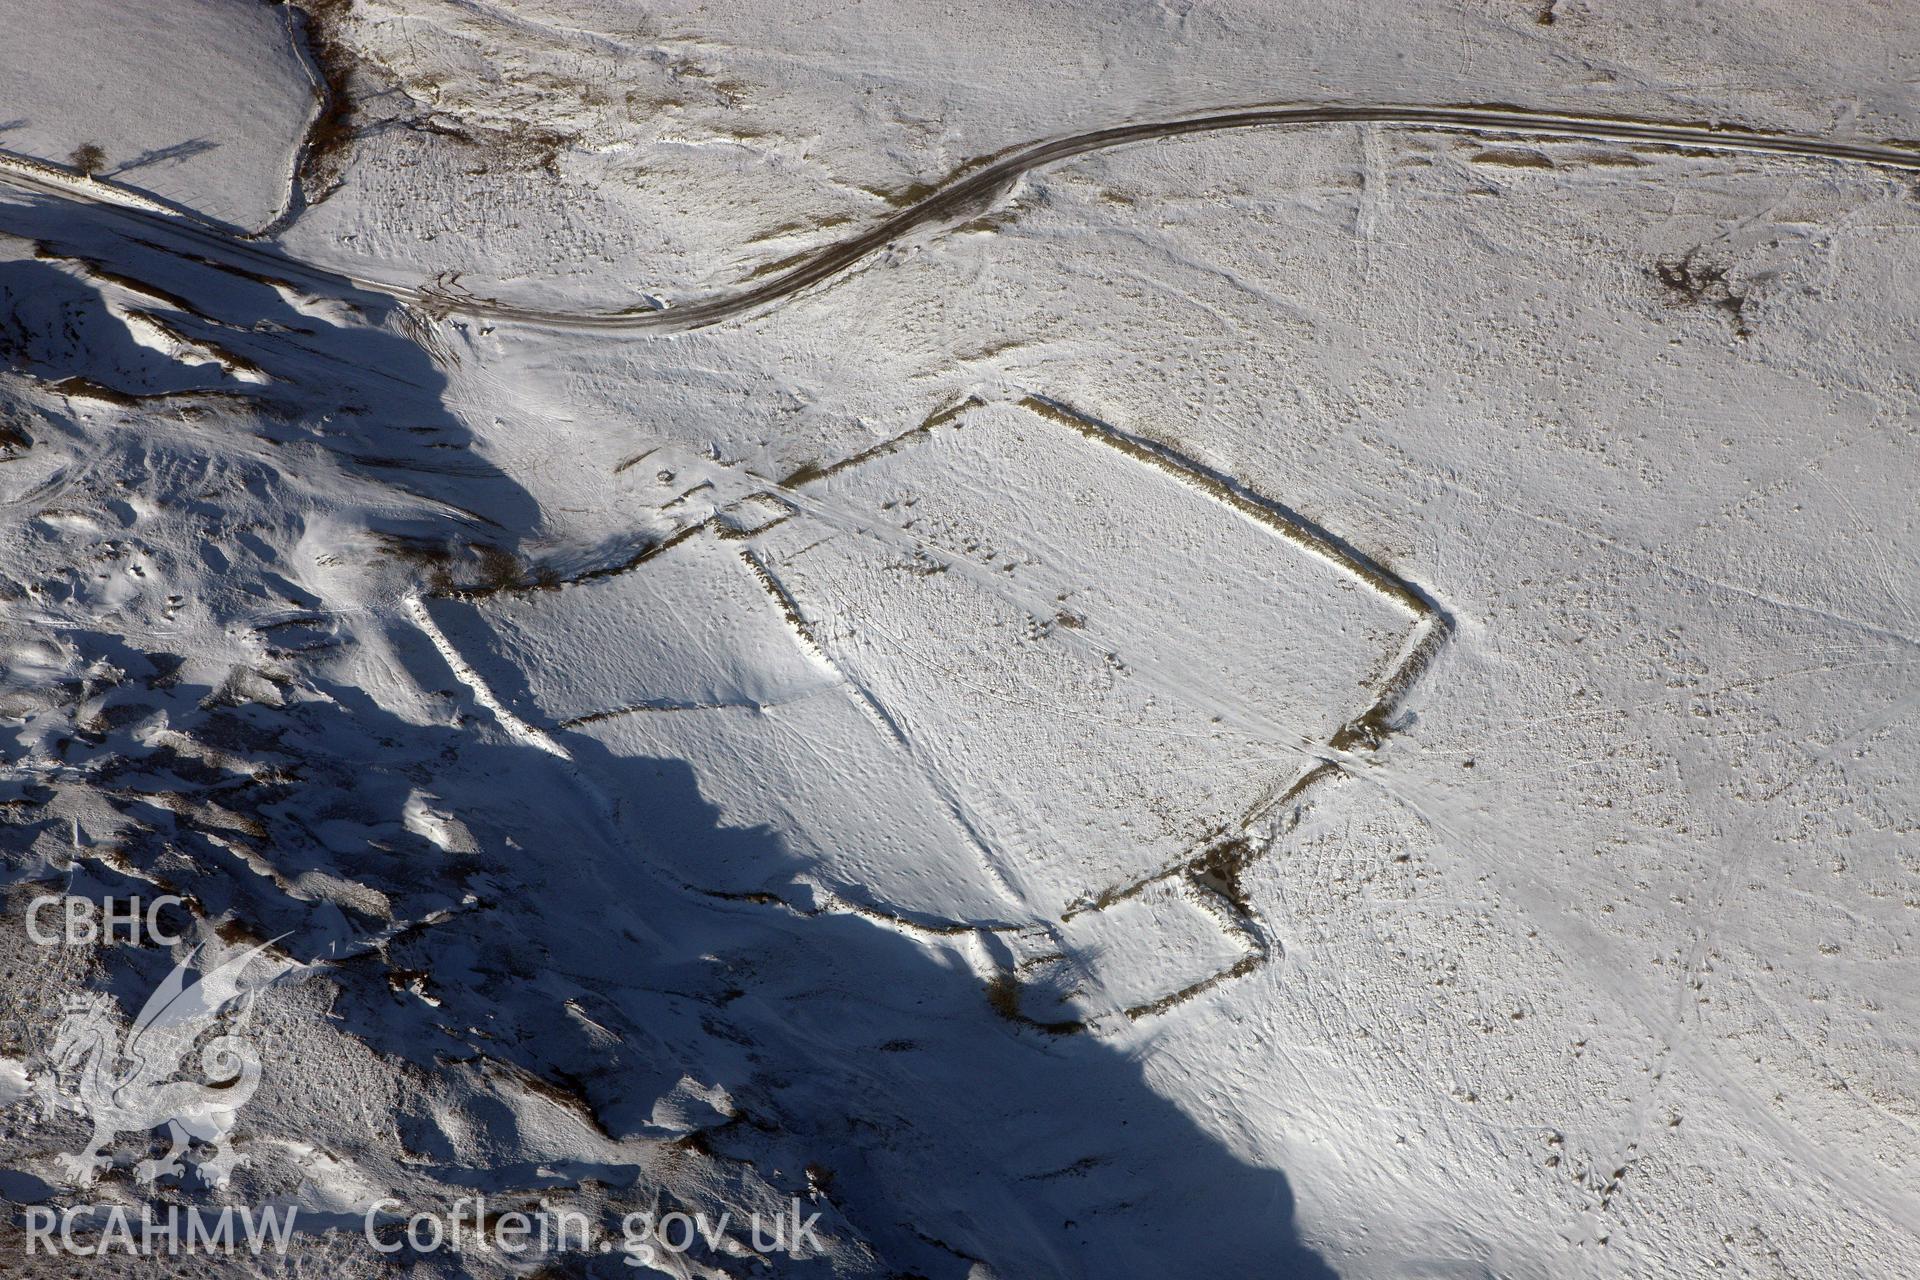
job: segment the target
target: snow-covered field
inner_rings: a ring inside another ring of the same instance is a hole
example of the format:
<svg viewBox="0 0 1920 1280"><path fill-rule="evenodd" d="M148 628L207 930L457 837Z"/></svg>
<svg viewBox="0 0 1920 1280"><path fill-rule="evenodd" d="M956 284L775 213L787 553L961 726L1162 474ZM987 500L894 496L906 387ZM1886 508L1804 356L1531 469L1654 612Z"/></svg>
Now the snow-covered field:
<svg viewBox="0 0 1920 1280"><path fill-rule="evenodd" d="M1157 1277L1909 1276L1920 1250L1920 786L1920 382L1919 14L1887 5L1053 3L645 5L619 0L172 0L156 6L6 4L0 68L0 1167L0 1269L49 1274ZM169 1259L101 1232L112 1211L292 1214L286 1245ZM497 1228L558 1209L591 1227L544 1250Z"/></svg>

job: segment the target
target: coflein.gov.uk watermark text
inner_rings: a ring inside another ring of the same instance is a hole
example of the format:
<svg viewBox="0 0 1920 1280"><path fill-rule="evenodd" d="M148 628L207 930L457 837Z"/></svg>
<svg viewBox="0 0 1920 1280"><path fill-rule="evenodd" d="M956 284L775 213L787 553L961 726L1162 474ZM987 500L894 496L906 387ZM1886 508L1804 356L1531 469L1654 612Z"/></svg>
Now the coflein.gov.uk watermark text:
<svg viewBox="0 0 1920 1280"><path fill-rule="evenodd" d="M802 1260L826 1251L816 1228L822 1213L805 1213L798 1197L782 1212L768 1216L756 1210L738 1218L731 1212L636 1211L621 1217L617 1232L602 1232L586 1212L540 1201L538 1208L495 1211L483 1196L459 1197L442 1212L403 1213L399 1200L383 1198L366 1207L360 1233L369 1249L381 1255L495 1252L511 1258L546 1258L570 1252L620 1254L628 1266L648 1266L703 1245L710 1252L736 1252L742 1245L763 1256L778 1253ZM298 1228L299 1207L197 1206L133 1209L123 1205L81 1205L60 1209L35 1205L24 1210L24 1250L29 1256L122 1257L285 1254ZM330 1217L326 1229L337 1230L337 1220Z"/></svg>

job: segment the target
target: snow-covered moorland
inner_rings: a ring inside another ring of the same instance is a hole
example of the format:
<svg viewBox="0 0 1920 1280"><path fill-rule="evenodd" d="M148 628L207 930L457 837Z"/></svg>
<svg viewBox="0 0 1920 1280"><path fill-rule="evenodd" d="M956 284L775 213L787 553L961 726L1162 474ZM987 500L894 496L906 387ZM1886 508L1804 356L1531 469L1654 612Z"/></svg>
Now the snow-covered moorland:
<svg viewBox="0 0 1920 1280"><path fill-rule="evenodd" d="M0 526L0 1252L28 1273L1050 1277L1906 1276L1920 1247L1916 948L1920 630L1917 398L1920 18L1879 5L1063 3L643 4L625 0L179 0L134 6L6 4L0 59ZM192 1235L224 1210L292 1224L284 1237Z"/></svg>

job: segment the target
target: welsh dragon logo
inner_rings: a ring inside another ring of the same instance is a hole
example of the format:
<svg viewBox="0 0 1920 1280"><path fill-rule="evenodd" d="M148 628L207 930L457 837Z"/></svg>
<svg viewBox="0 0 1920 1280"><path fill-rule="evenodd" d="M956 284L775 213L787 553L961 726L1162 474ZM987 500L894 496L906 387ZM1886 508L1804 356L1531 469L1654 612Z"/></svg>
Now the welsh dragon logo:
<svg viewBox="0 0 1920 1280"><path fill-rule="evenodd" d="M258 1051L239 1034L247 1021L257 987L241 987L240 976L268 942L220 965L188 985L198 947L180 962L147 1000L122 1042L109 1001L95 993L67 997L48 1059L50 1069L37 1080L44 1114L50 1117L58 1108L82 1113L92 1121L92 1135L79 1152L60 1154L59 1163L71 1182L84 1186L113 1163L107 1151L118 1134L167 1127L170 1149L162 1158L139 1161L133 1172L141 1185L187 1172L182 1158L192 1140L218 1146L217 1154L196 1163L201 1176L212 1186L224 1184L242 1159L224 1143L238 1110L255 1093L261 1073ZM195 1045L212 1032L199 1046L198 1061L204 1080L178 1078ZM232 1019L222 1014L236 999L241 1003Z"/></svg>

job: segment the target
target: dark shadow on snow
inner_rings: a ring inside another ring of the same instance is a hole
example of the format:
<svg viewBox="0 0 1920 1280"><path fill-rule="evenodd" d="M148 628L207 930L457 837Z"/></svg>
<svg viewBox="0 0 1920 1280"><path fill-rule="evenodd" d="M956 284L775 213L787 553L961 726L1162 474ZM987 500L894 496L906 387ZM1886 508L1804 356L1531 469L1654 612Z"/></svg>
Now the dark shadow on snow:
<svg viewBox="0 0 1920 1280"><path fill-rule="evenodd" d="M685 760L614 757L587 735L563 735L571 763L506 736L420 631L398 616L382 637L419 687L440 692L445 722L421 725L326 673L337 635L282 657L303 675L283 701L179 682L180 656L103 631L66 637L121 673L106 689L72 691L60 760L88 790L143 826L114 853L137 877L84 852L75 876L86 892L135 894L149 876L239 939L272 937L339 985L329 1014L375 1051L412 1063L412 1091L390 1119L409 1150L446 1184L483 1188L633 1179L639 1170L518 1158L514 1111L468 1093L463 1120L498 1156L464 1168L430 1101L443 1077L550 1090L606 1135L672 1138L721 1180L743 1167L819 1201L873 1245L888 1272L961 1280L977 1258L1018 1277L1331 1277L1330 1268L1298 1238L1287 1177L1240 1160L1148 1085L1138 1064L1088 1036L1052 1038L997 1018L958 940L921 941L856 915L801 917L778 906L712 899L666 872L708 856L785 883L806 872L772 830L724 826ZM136 275L178 324L265 369L272 383L235 389L256 401L259 430L288 447L326 450L349 474L447 504L438 537L518 539L538 524L532 498L470 452L470 437L438 400L445 383L429 354L379 320L393 304L340 288L373 324L334 324L292 306L280 286L146 247L110 219L76 221L71 206L7 204L0 223L99 273ZM163 376L115 337L95 285L41 262L0 271L9 315L70 318L79 329L66 358L145 395ZM120 946L103 951L101 983L130 1014L178 957L162 949ZM321 1083L273 1061L243 1127L295 1123ZM34 778L0 817L0 844L18 880L56 784ZM684 1075L728 1091L735 1114L669 1123L654 1108ZM464 823L478 848L453 852L418 834L405 818L422 794ZM323 876L376 890L385 908L324 888ZM616 1258L581 1263L590 1274L627 1274ZM138 731L162 713L174 737ZM272 571L242 557L232 575Z"/></svg>
<svg viewBox="0 0 1920 1280"><path fill-rule="evenodd" d="M142 168L171 163L197 156L218 148L220 144L209 139L201 138L188 140L165 147L149 149L141 154L115 166L105 176L116 180L124 175Z"/></svg>

